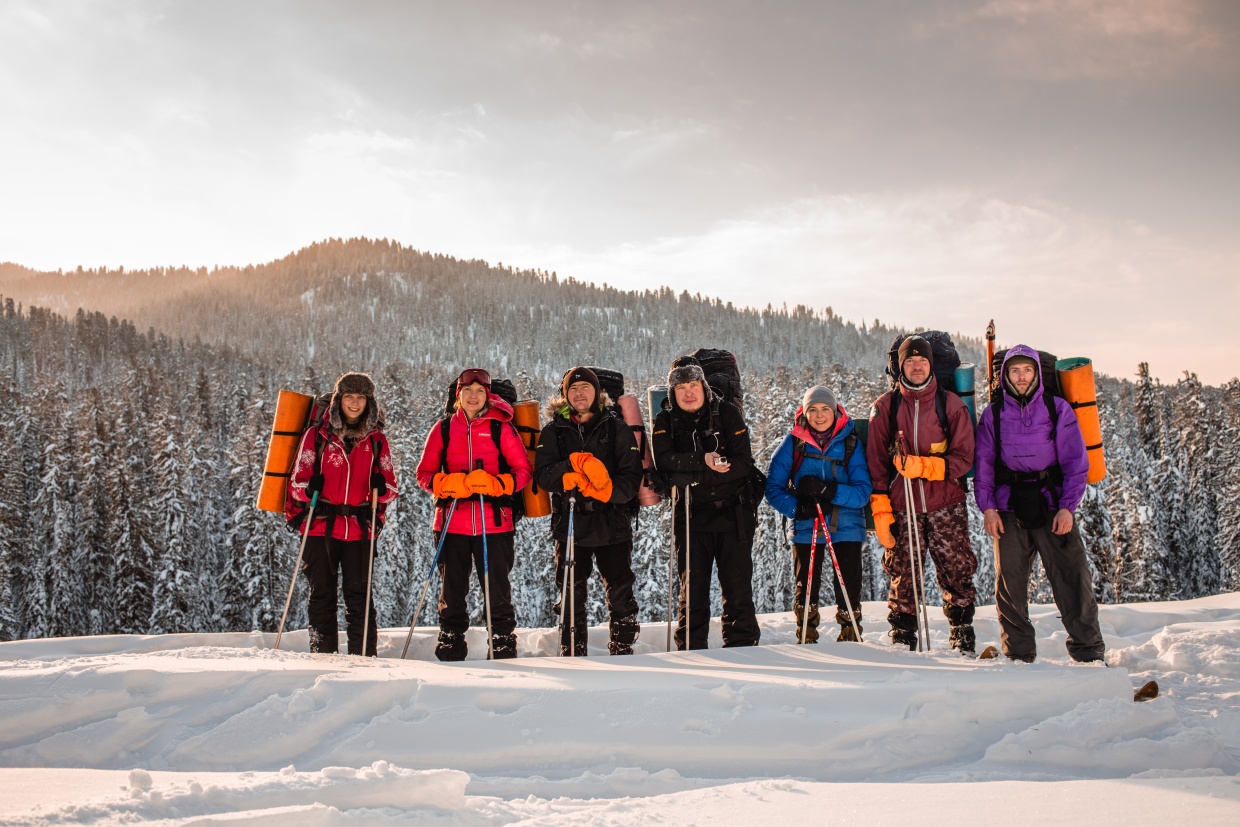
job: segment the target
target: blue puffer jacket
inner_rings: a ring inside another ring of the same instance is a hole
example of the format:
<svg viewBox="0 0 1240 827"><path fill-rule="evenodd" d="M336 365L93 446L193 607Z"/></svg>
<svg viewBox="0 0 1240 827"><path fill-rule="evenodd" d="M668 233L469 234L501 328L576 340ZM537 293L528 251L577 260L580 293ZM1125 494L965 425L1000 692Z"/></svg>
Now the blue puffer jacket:
<svg viewBox="0 0 1240 827"><path fill-rule="evenodd" d="M804 440L805 455L796 471L793 487L800 478L810 474L825 480L835 480L838 489L831 503L837 508L837 527L831 534L832 542L865 540L866 530L863 509L868 504L872 488L864 447L858 442L845 470L843 466L846 449L845 441L854 431L854 423L841 406L837 407L835 431L824 452L820 450L803 419L801 410L797 409L792 432L784 440L772 458L766 481L766 499L776 511L788 518L794 518L797 504L797 496L788 490L796 440ZM793 542L808 544L812 540L813 520L796 520ZM824 515L830 523L833 509L823 508ZM820 531L819 542L826 539Z"/></svg>

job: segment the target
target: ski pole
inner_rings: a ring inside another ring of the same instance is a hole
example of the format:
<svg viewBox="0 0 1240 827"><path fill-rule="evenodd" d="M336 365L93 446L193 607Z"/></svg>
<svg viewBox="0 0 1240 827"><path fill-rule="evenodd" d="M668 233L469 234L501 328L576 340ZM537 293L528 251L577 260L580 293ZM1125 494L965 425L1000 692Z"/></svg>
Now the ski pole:
<svg viewBox="0 0 1240 827"><path fill-rule="evenodd" d="M821 510L819 508L819 517L814 519L813 532L811 543L809 562L803 596L802 613L802 624L800 640L800 644L805 645L808 627L809 603L813 577L815 569L817 550L817 536L820 524Z"/></svg>
<svg viewBox="0 0 1240 827"><path fill-rule="evenodd" d="M569 513L565 548L564 571L561 593L560 622L560 638L562 647L566 631L569 641L569 657L575 657L575 544L574 537L575 495L569 495ZM565 628L565 616L567 612L569 625Z"/></svg>
<svg viewBox="0 0 1240 827"><path fill-rule="evenodd" d="M274 648L279 650L283 630L291 603L297 575L303 555L306 542L313 519L313 515L320 492L315 491L312 497L305 522L305 527L302 533L302 537L281 620Z"/></svg>
<svg viewBox="0 0 1240 827"><path fill-rule="evenodd" d="M366 599L364 614L362 657L368 656L368 645L369 622L373 576L373 563L376 537L375 524L377 513L377 505L378 489L371 489L371 502L372 510L370 528L370 537Z"/></svg>
<svg viewBox="0 0 1240 827"><path fill-rule="evenodd" d="M671 489L671 500L672 504L671 515L671 541L669 545L668 576L667 627L666 651L670 653L672 642L673 606L675 602L674 572L675 554L675 536L674 527L676 507L678 498L678 490L674 485Z"/></svg>
<svg viewBox="0 0 1240 827"><path fill-rule="evenodd" d="M922 592L923 580L919 573L921 553L920 534L915 515L915 504L912 483L909 478L902 475L906 501L906 529L909 542L910 568L910 577L914 600L914 612L918 626L917 652L922 650L924 640L926 651L929 651L928 630L928 622L922 624L926 616L922 609L923 596ZM903 431L898 431L897 444L900 457L904 461L907 457L906 445Z"/></svg>
<svg viewBox="0 0 1240 827"><path fill-rule="evenodd" d="M819 518L823 523L827 549L831 558L840 589L844 596L845 602L856 639L860 643L862 639L855 618L851 602L838 560L820 504L818 508Z"/></svg>
<svg viewBox="0 0 1240 827"><path fill-rule="evenodd" d="M479 493L480 520L482 532L483 558L483 585L486 625L488 640L488 660L494 660L491 609L491 593L489 575L489 560L486 525L485 495ZM480 469L483 467L483 462L480 458L476 463L476 467Z"/></svg>
<svg viewBox="0 0 1240 827"><path fill-rule="evenodd" d="M691 622L690 610L691 606L691 565L690 548L691 540L690 521L691 493L690 486L686 483L685 490L685 563L684 570L685 612L685 651L692 651L690 634Z"/></svg>
<svg viewBox="0 0 1240 827"><path fill-rule="evenodd" d="M410 626L402 652L401 659L405 659L416 623L428 595L431 579L436 568L448 533L448 526L456 509L457 500L452 498L445 518L436 552L428 572L421 597L413 614Z"/></svg>

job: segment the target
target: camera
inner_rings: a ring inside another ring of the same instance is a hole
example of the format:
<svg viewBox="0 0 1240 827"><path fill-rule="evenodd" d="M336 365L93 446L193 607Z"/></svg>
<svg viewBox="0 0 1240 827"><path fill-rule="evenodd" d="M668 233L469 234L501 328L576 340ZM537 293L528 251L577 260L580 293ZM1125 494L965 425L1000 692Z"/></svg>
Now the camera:
<svg viewBox="0 0 1240 827"><path fill-rule="evenodd" d="M718 466L729 465L728 460L725 456L719 455L714 460L714 465Z"/></svg>

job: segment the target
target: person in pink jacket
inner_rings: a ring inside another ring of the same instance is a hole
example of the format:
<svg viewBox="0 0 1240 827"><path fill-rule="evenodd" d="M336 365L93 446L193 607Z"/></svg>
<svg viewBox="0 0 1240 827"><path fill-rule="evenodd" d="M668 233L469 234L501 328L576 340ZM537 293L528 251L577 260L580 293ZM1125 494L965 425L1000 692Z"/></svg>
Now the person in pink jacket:
<svg viewBox="0 0 1240 827"><path fill-rule="evenodd" d="M418 484L437 498L435 525L436 532L447 531L438 565L441 583L439 601L440 633L435 655L442 661L462 661L467 653L465 633L469 625L466 597L469 589L471 560L485 594L489 591L492 626L491 650L496 659L516 657L515 619L509 575L514 563L514 524L511 501L532 478L532 470L524 444L511 423L514 412L508 403L490 392L491 378L485 370L473 368L464 370L457 379L455 413L431 428L417 470ZM456 507L447 526L442 525L452 500ZM484 573L484 539L487 558Z"/></svg>
<svg viewBox="0 0 1240 827"><path fill-rule="evenodd" d="M363 633L363 620L366 615L372 538L382 526L386 505L396 498L398 489L381 410L375 398L375 384L365 373L345 373L338 378L330 403L321 421L310 426L302 437L298 458L289 482L288 498L302 508L290 525L307 534L302 566L310 585L308 612L311 653L334 653L338 652L337 581L342 579L349 654L361 653L363 638L367 640L365 656L376 656L377 631L373 599L369 607L369 633ZM310 527L302 525L308 504L318 494ZM372 526L372 491L377 492L378 509Z"/></svg>

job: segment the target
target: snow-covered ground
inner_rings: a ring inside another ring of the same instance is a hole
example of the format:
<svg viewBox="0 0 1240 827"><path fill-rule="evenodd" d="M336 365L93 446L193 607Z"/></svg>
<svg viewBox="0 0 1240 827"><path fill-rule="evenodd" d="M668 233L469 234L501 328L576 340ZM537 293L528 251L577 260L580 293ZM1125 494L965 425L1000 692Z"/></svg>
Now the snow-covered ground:
<svg viewBox="0 0 1240 827"><path fill-rule="evenodd" d="M398 660L405 630L383 631L378 660L308 655L305 631L285 635L282 652L270 649L274 635L248 634L54 639L0 643L0 824L348 825L392 822L477 825L517 824L736 824L808 819L807 823L882 824L950 823L981 818L1013 823L1240 825L1240 593L1183 602L1101 607L1110 668L1070 663L1054 607L1033 607L1041 659L1033 665L963 659L946 651L946 622L932 616L934 652L918 655L885 644L881 604L866 604L867 643L796 647L790 614L763 616L763 647L664 654L665 627L644 627L637 656L607 658L604 628L592 629L590 659L554 659L551 630L522 631L519 660L487 663L481 629L471 635L471 661L442 665L432 658L433 629L418 629L407 661ZM979 643L998 642L992 606L978 611ZM1134 704L1131 691L1152 677L1164 688L1157 700Z"/></svg>

